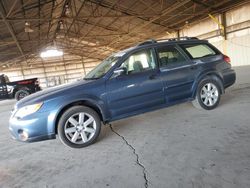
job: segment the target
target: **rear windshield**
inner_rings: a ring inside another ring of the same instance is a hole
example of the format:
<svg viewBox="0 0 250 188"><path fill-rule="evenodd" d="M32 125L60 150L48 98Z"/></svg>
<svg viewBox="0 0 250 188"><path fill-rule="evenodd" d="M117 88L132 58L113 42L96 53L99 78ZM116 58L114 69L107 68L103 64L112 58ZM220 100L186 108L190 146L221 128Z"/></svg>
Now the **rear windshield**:
<svg viewBox="0 0 250 188"><path fill-rule="evenodd" d="M218 52L210 46L206 44L185 44L180 46L183 48L184 48L184 49L188 54L191 58L195 59L196 58L200 58L204 57L213 56L218 54Z"/></svg>

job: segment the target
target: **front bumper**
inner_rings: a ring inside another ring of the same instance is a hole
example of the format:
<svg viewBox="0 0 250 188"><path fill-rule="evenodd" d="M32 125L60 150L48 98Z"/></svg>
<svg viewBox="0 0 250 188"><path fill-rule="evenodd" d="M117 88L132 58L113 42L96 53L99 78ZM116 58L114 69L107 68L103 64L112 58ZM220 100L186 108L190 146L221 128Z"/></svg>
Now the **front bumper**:
<svg viewBox="0 0 250 188"><path fill-rule="evenodd" d="M23 119L18 119L15 117L11 116L10 120L9 121L9 129L13 139L24 142L32 142L46 140L55 138L55 134L52 132L48 130L48 123L47 119L48 115L45 113L37 113L30 115L29 118ZM23 134L24 135L26 136L24 138Z"/></svg>

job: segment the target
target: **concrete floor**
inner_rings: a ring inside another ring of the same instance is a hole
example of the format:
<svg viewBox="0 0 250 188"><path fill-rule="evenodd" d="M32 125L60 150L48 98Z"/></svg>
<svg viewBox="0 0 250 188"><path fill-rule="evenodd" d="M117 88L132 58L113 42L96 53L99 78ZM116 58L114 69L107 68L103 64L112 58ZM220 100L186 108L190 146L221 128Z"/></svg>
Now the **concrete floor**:
<svg viewBox="0 0 250 188"><path fill-rule="evenodd" d="M0 187L68 187L76 188L83 187L107 187L122 188L130 187L137 188L148 187L181 188L249 188L250 184L250 81L249 74L250 67L236 68L238 79L236 85L227 91L223 97L220 106L212 111L196 110L190 103L186 103L112 123L112 127L104 125L98 143L83 149L72 149L64 146L58 140L53 140L29 144L20 143L12 140L8 132L8 120L14 101L0 101L0 120L1 124L0 135Z"/></svg>

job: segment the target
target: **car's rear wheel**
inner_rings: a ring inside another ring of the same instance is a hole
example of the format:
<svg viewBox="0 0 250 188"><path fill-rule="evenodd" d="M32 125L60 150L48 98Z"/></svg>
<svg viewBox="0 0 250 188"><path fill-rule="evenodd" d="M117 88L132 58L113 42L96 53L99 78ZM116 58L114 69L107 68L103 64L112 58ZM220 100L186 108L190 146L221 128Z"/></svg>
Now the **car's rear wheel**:
<svg viewBox="0 0 250 188"><path fill-rule="evenodd" d="M202 108L207 110L211 110L217 107L220 101L220 97L221 93L220 92L220 88L218 82L212 79L209 78L202 80L199 84L197 89L195 101L194 99L193 104L193 105L198 108Z"/></svg>
<svg viewBox="0 0 250 188"><path fill-rule="evenodd" d="M30 94L27 90L18 90L15 94L15 99L18 101L27 96Z"/></svg>
<svg viewBox="0 0 250 188"><path fill-rule="evenodd" d="M59 137L63 144L64 144L70 147L76 148L80 148L85 147L95 142L97 139L100 133L101 127L101 121L99 115L92 109L88 107L84 106L74 106L65 111L62 115L59 121L58 126L58 133Z"/></svg>

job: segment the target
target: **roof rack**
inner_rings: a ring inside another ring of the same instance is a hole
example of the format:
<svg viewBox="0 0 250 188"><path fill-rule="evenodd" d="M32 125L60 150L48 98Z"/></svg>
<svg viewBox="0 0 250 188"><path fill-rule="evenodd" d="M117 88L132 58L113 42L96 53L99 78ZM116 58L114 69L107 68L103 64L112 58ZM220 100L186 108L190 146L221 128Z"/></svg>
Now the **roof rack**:
<svg viewBox="0 0 250 188"><path fill-rule="evenodd" d="M137 46L141 46L145 45L152 44L159 42L172 41L177 41L192 40L200 40L196 37L189 37L185 36L185 37L174 38L164 39L157 40L151 39L138 44Z"/></svg>
<svg viewBox="0 0 250 188"><path fill-rule="evenodd" d="M177 41L190 40L200 40L196 37L189 37L185 36L185 37L174 38L164 39L157 40L157 42L164 41Z"/></svg>
<svg viewBox="0 0 250 188"><path fill-rule="evenodd" d="M137 46L141 46L151 44L157 43L157 41L153 39L149 39L151 40L148 40L138 44Z"/></svg>

